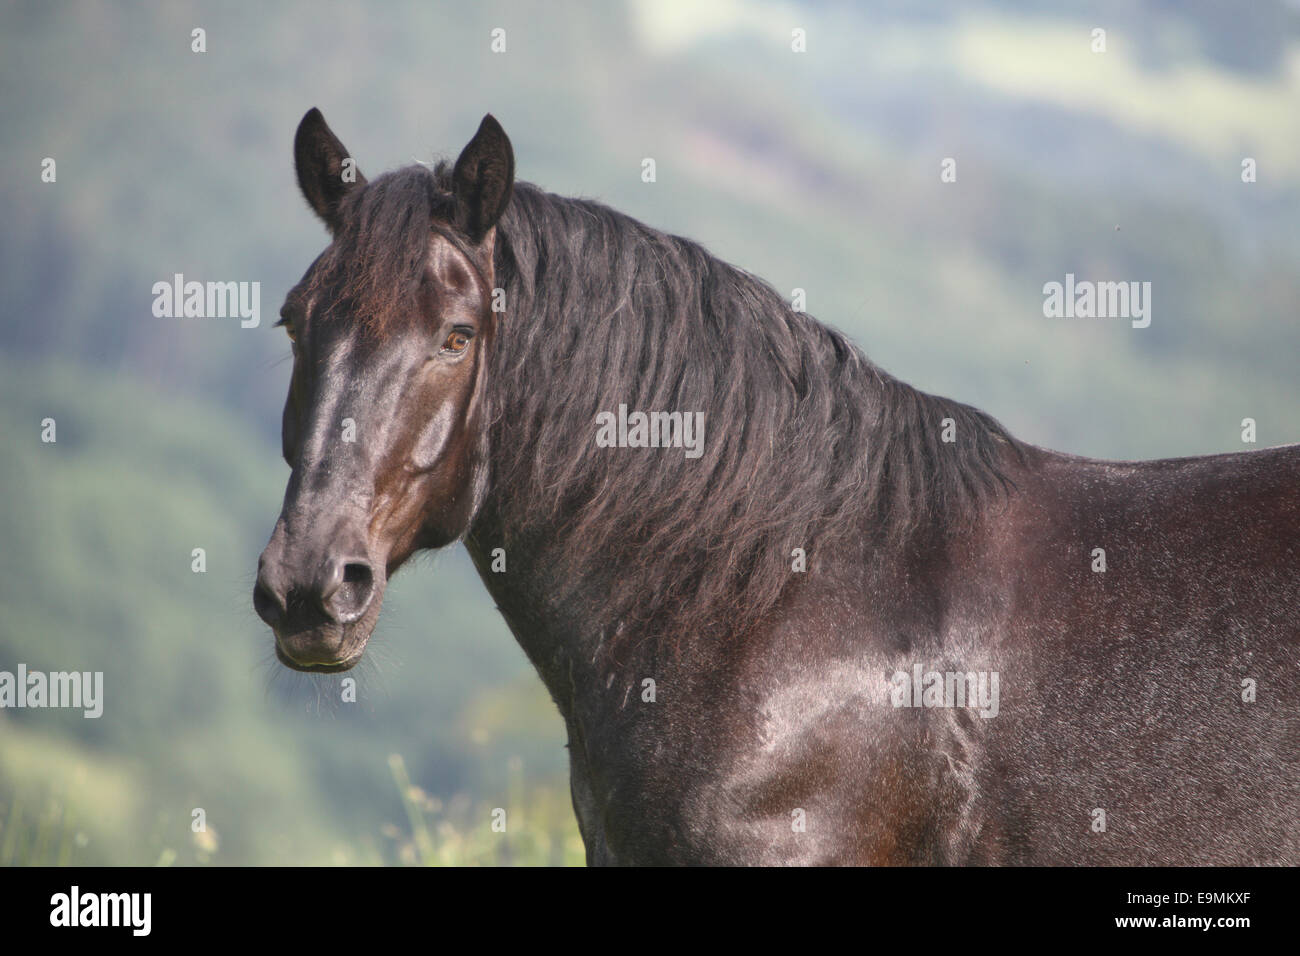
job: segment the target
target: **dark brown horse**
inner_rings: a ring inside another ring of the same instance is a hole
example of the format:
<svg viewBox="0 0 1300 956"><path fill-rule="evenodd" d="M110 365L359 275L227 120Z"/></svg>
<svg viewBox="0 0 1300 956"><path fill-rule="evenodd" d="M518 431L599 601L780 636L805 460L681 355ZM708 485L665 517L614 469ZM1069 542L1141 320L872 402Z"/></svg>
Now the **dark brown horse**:
<svg viewBox="0 0 1300 956"><path fill-rule="evenodd" d="M347 151L313 109L296 132L296 169L304 195L334 237L282 308L295 359L283 421L283 453L292 470L279 520L261 561L254 600L289 668L342 671L358 661L377 619L386 580L415 552L463 539L494 599L555 700L569 731L574 806L591 863L1300 863L1300 447L1131 464L1080 459L1023 444L979 410L914 390L875 367L847 339L792 308L768 286L683 239L663 234L597 203L558 197L514 180L513 150L499 124L488 116L453 167L407 167L369 182L344 175Z"/></svg>

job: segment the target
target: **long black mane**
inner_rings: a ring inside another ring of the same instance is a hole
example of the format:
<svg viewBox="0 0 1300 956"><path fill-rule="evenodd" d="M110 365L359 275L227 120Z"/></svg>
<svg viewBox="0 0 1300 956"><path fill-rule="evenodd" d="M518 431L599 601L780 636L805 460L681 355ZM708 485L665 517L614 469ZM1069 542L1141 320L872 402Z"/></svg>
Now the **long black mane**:
<svg viewBox="0 0 1300 956"><path fill-rule="evenodd" d="M514 535L561 534L569 543L559 577L574 582L605 578L610 567L636 567L635 578L609 581L607 624L721 633L742 633L773 607L794 578L792 550L803 549L811 572L829 548L895 548L959 531L1008 481L1007 463L1024 449L990 416L964 404L922 393L881 371L841 334L791 307L771 286L685 239L665 234L597 202L560 197L518 182L496 235L496 283L506 294L490 368L492 487L488 501ZM336 242L341 260L365 264L375 298L420 265L429 223L448 214L451 169L444 163L433 170L415 165L378 178L356 197L352 233ZM601 448L596 445L597 413L616 412L621 403L634 411L705 412L704 453L689 460L680 448ZM952 420L956 442L941 441L945 418Z"/></svg>

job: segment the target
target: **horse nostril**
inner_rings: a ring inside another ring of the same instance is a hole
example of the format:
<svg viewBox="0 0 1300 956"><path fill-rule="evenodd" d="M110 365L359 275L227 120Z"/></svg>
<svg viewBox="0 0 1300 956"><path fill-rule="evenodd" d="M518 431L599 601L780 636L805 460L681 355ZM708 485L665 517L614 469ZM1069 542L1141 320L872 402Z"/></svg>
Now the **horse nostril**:
<svg viewBox="0 0 1300 956"><path fill-rule="evenodd" d="M322 600L327 610L341 623L350 623L361 617L369 605L374 594L374 579L371 567L367 562L350 562L343 565L340 573L336 572L331 583L330 593L322 595Z"/></svg>
<svg viewBox="0 0 1300 956"><path fill-rule="evenodd" d="M284 607L282 602L274 595L269 587L259 578L254 588L253 601L254 608L259 617L270 626L274 627L280 623L284 615Z"/></svg>

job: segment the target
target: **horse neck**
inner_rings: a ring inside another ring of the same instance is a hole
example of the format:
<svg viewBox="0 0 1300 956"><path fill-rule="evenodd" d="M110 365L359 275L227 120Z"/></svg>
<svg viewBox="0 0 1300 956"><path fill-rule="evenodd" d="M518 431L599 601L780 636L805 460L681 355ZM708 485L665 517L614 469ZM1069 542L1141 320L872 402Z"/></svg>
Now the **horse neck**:
<svg viewBox="0 0 1300 956"><path fill-rule="evenodd" d="M699 280L739 288L732 299L710 299L710 321L732 322L726 332L739 354L720 357L713 348L681 349L687 366L665 371L661 364L625 383L596 375L599 358L646 345L634 337L612 349L606 335L629 335L627 326L595 321L628 301L610 261L579 243L564 209L536 212L546 200L530 195L535 222L520 212L506 218L500 238L531 246L515 265L498 259L497 275L507 302L490 361L490 488L467 542L485 582L509 624L558 700L627 629L633 642L653 649L660 637L721 647L728 634L707 633L704 612L713 611L741 631L773 607L791 581L791 547L856 554L869 534L875 559L934 529L933 502L972 515L999 470L980 463L999 456L1000 427L972 408L917 392L883 374L839 335L788 309L770 289L713 260L700 270L701 249L673 247L664 258L682 270L661 275L673 295L667 310L697 301ZM714 469L694 474L666 457L626 483L636 450L615 449L616 458L597 461L595 411L614 412L622 388L632 409L692 411L698 401L717 429L730 429L746 413L769 422L770 438L726 459L712 438L701 464ZM607 221L602 228L619 232L620 256L649 258L664 250L665 237ZM689 398L657 388L665 381L729 382L730 388ZM641 622L627 612L629 584L650 603ZM945 444L939 433L950 418L962 445ZM608 303L582 298L588 289L614 289ZM664 299L651 296L637 309L665 309ZM781 414L801 390L798 415ZM566 348L580 357L557 369ZM639 537L629 541L622 528L636 529ZM692 371L689 362L715 363ZM641 318L662 321L658 311Z"/></svg>
<svg viewBox="0 0 1300 956"><path fill-rule="evenodd" d="M602 613L602 583L595 580L576 582L561 570L568 551L589 545L581 532L575 533L561 514L542 524L534 521L514 503L518 493L512 483L531 485L533 474L528 462L545 451L536 440L538 425L519 406L528 400L518 389L491 388L490 487L465 543L484 582L513 633L538 670L563 712L569 713L574 691L594 672L603 651L621 655L625 649L617 646L624 622ZM537 260L546 266L521 275L498 259L496 272L507 306L494 338L493 380L532 373L556 363L548 345L588 331L568 328L568 323L584 320L579 303L529 310L542 296L544 284L580 286L582 281L601 282L601 276L578 276L578 270L604 269L604 264L576 260L570 250L557 248L568 240L561 231L539 228L515 212L500 226L499 241L509 241L510 230L527 230ZM567 402L580 401L562 374L545 377L553 393L531 411L536 414L561 414ZM638 502L623 499L603 520L615 527L632 516ZM612 557L599 572L612 577L637 573ZM588 440L594 442L595 420L581 419L566 427L566 433L589 429ZM549 487L547 492L561 498L570 493L569 487ZM570 472L576 483L585 480L580 463ZM526 495L537 496L537 488L531 486Z"/></svg>

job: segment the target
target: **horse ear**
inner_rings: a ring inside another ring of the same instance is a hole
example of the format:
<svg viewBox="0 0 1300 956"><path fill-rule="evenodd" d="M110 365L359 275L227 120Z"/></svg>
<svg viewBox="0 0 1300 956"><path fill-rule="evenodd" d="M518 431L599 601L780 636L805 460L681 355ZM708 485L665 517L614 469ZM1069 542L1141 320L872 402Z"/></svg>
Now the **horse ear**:
<svg viewBox="0 0 1300 956"><path fill-rule="evenodd" d="M453 175L453 192L462 205L465 215L464 231L477 244L499 220L510 200L514 178L514 160L512 146L504 130L491 114L486 114L475 135L462 152L455 165Z"/></svg>
<svg viewBox="0 0 1300 956"><path fill-rule="evenodd" d="M303 116L296 132L294 146L296 172L301 191L311 207L333 233L337 232L340 224L339 207L344 196L351 190L365 185L366 179L351 161L349 153L329 127L320 111L314 107Z"/></svg>

